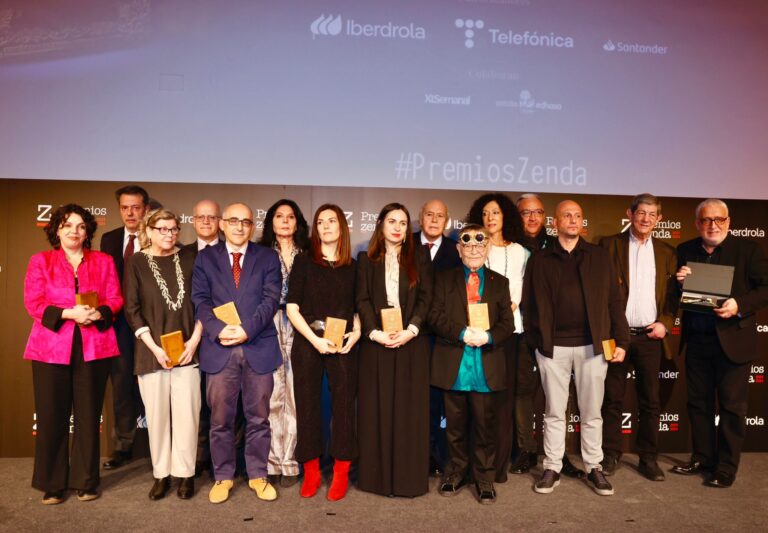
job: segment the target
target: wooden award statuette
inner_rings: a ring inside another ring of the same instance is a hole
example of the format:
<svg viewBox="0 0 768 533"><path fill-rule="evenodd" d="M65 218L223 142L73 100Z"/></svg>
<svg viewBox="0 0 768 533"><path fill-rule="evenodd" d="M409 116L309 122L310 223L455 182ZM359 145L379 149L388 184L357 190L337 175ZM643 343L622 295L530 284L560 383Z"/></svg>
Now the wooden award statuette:
<svg viewBox="0 0 768 533"><path fill-rule="evenodd" d="M347 322L346 320L332 317L327 317L325 323L325 329L323 338L331 341L339 351L343 346L344 338Z"/></svg>
<svg viewBox="0 0 768 533"><path fill-rule="evenodd" d="M487 331L490 329L488 305L487 303L475 303L473 304L468 304L468 318L469 326L475 328Z"/></svg>
<svg viewBox="0 0 768 533"><path fill-rule="evenodd" d="M87 305L94 309L98 308L99 305L98 300L98 295L96 291L90 291L82 293L76 293L76 305Z"/></svg>
<svg viewBox="0 0 768 533"><path fill-rule="evenodd" d="M241 321L234 303L232 301L217 307L213 308L214 315L220 320L224 322L228 325L240 325Z"/></svg>
<svg viewBox="0 0 768 533"><path fill-rule="evenodd" d="M388 333L403 331L403 325L401 308L386 308L381 310L382 331Z"/></svg>
<svg viewBox="0 0 768 533"><path fill-rule="evenodd" d="M161 345L166 354L171 360L171 366L178 366L180 358L185 348L182 331L178 330L161 336Z"/></svg>
<svg viewBox="0 0 768 533"><path fill-rule="evenodd" d="M616 344L615 339L609 339L607 340L602 340L602 344L604 356L606 361L611 361L614 357L614 353L616 348Z"/></svg>

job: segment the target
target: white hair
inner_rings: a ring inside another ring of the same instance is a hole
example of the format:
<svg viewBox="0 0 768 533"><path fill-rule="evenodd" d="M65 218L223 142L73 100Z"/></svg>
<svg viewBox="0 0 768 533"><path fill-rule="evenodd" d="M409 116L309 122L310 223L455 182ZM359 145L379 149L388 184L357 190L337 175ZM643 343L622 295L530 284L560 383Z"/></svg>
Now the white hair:
<svg viewBox="0 0 768 533"><path fill-rule="evenodd" d="M726 216L728 216L729 212L727 204L723 200L711 198L704 200L698 204L695 211L695 215L698 220L701 211L707 206L711 205L720 207L724 209L726 213Z"/></svg>

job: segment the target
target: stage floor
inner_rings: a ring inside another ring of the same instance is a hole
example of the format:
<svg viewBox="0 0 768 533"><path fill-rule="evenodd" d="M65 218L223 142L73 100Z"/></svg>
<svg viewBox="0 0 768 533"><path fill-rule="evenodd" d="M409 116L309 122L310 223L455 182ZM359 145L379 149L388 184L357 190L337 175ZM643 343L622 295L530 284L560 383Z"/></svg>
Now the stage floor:
<svg viewBox="0 0 768 533"><path fill-rule="evenodd" d="M476 502L473 491L465 490L452 498L441 497L437 492L437 479L431 479L431 493L415 499L389 498L364 493L352 487L344 500L332 503L326 500L327 480L316 498L303 500L299 495L299 485L280 490L278 502L260 502L244 481L238 479L228 502L218 505L209 504L207 495L212 483L207 474L197 480L197 494L192 500L182 501L172 491L164 500L153 502L146 497L152 483L151 468L147 459L138 460L117 471L103 473L101 498L92 502L79 502L73 494L62 505L44 506L40 503L42 494L30 487L32 460L28 458L0 459L0 531L160 531L189 532L242 530L275 531L427 531L444 530L605 532L610 531L765 531L768 496L768 454L748 453L743 455L740 473L731 489L716 489L703 486L701 477L685 477L668 473L666 481L653 483L642 478L635 469L637 456L625 456L616 475L610 478L616 491L613 497L599 497L580 480L563 478L559 487L550 495L538 495L531 490L535 475L511 476L505 484L497 484L498 501L493 505L483 506ZM659 462L665 471L687 458L682 455L663 455Z"/></svg>

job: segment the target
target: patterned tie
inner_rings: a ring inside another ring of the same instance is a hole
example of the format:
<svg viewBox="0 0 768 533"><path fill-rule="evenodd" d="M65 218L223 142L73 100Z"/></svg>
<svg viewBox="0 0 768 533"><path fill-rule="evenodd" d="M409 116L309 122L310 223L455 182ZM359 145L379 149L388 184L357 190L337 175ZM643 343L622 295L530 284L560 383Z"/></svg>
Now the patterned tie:
<svg viewBox="0 0 768 533"><path fill-rule="evenodd" d="M428 243L424 243L424 246L429 250L431 250L434 245L434 243L430 242L426 242Z"/></svg>
<svg viewBox="0 0 768 533"><path fill-rule="evenodd" d="M124 262L128 260L134 253L134 243L136 238L136 234L129 234L129 240L127 245L124 251Z"/></svg>
<svg viewBox="0 0 768 533"><path fill-rule="evenodd" d="M479 302L481 298L479 293L479 289L480 281L477 272L470 272L466 286L468 303L470 304Z"/></svg>
<svg viewBox="0 0 768 533"><path fill-rule="evenodd" d="M232 270L234 281L236 288L239 288L240 276L241 272L240 259L243 254L238 252L232 252L233 260Z"/></svg>

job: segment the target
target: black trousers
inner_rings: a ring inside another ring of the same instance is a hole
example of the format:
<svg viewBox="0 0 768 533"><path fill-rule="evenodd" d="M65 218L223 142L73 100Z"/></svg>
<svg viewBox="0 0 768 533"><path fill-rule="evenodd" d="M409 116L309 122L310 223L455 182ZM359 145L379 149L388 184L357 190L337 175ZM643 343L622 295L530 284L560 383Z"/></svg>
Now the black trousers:
<svg viewBox="0 0 768 533"><path fill-rule="evenodd" d="M324 455L323 436L323 423L321 399L323 371L327 374L328 384L331 400L331 435L328 453L335 459L350 461L357 457L355 402L357 390L357 346L345 355L324 355L319 353L298 331L295 336L291 354L291 361L293 368L297 423L297 443L295 451L295 458L300 464Z"/></svg>
<svg viewBox="0 0 768 533"><path fill-rule="evenodd" d="M663 349L661 340L651 339L644 335L637 336L632 335L626 359L621 363L609 364L605 384L604 402L602 406L603 428L603 453L619 458L622 454L622 417L628 371L634 366L638 404L639 420L636 444L636 450L641 460L655 460L658 452L658 434L660 409L659 392L660 388L659 373Z"/></svg>
<svg viewBox="0 0 768 533"><path fill-rule="evenodd" d="M515 393L512 387L515 381L518 344L519 335L513 334L504 344L507 374L506 379L507 389L500 391L494 395L499 403L496 409L496 423L497 431L495 439L495 445L496 451L495 455L496 481L500 483L506 482L514 441L514 411Z"/></svg>
<svg viewBox="0 0 768 533"><path fill-rule="evenodd" d="M132 452L137 426L137 418L144 412L136 378L134 374L134 346L135 338L122 312L117 315L114 327L120 350L120 357L112 358L109 377L112 383L112 393L114 416L113 438L115 451Z"/></svg>
<svg viewBox="0 0 768 533"><path fill-rule="evenodd" d="M489 393L454 391L444 391L444 400L447 426L446 433L449 459L445 469L445 476L457 475L463 478L471 474L472 480L494 482L496 475L496 462L497 415L500 404L499 393Z"/></svg>
<svg viewBox="0 0 768 533"><path fill-rule="evenodd" d="M750 363L737 364L728 359L718 341L717 337L711 337L708 341L704 339L688 340L686 351L686 379L688 398L687 406L691 427L693 446L693 460L702 462L705 466L733 474L737 471L746 432L746 419L748 404L748 384ZM719 411L719 425L715 425L715 413Z"/></svg>
<svg viewBox="0 0 768 533"><path fill-rule="evenodd" d="M32 486L47 493L69 489L94 490L99 486L99 464L100 454L99 431L104 394L112 358L87 362L83 361L82 344L78 330L76 330L70 365L61 365L32 361L32 368L37 427L35 446L35 457ZM71 454L69 449L70 415L73 419L73 432Z"/></svg>
<svg viewBox="0 0 768 533"><path fill-rule="evenodd" d="M534 435L534 400L538 390L541 385L541 381L536 367L535 354L526 341L525 334L516 335L518 339L515 357L515 371L513 388L514 392L514 409L515 443L518 451L522 453L537 453L537 445Z"/></svg>

